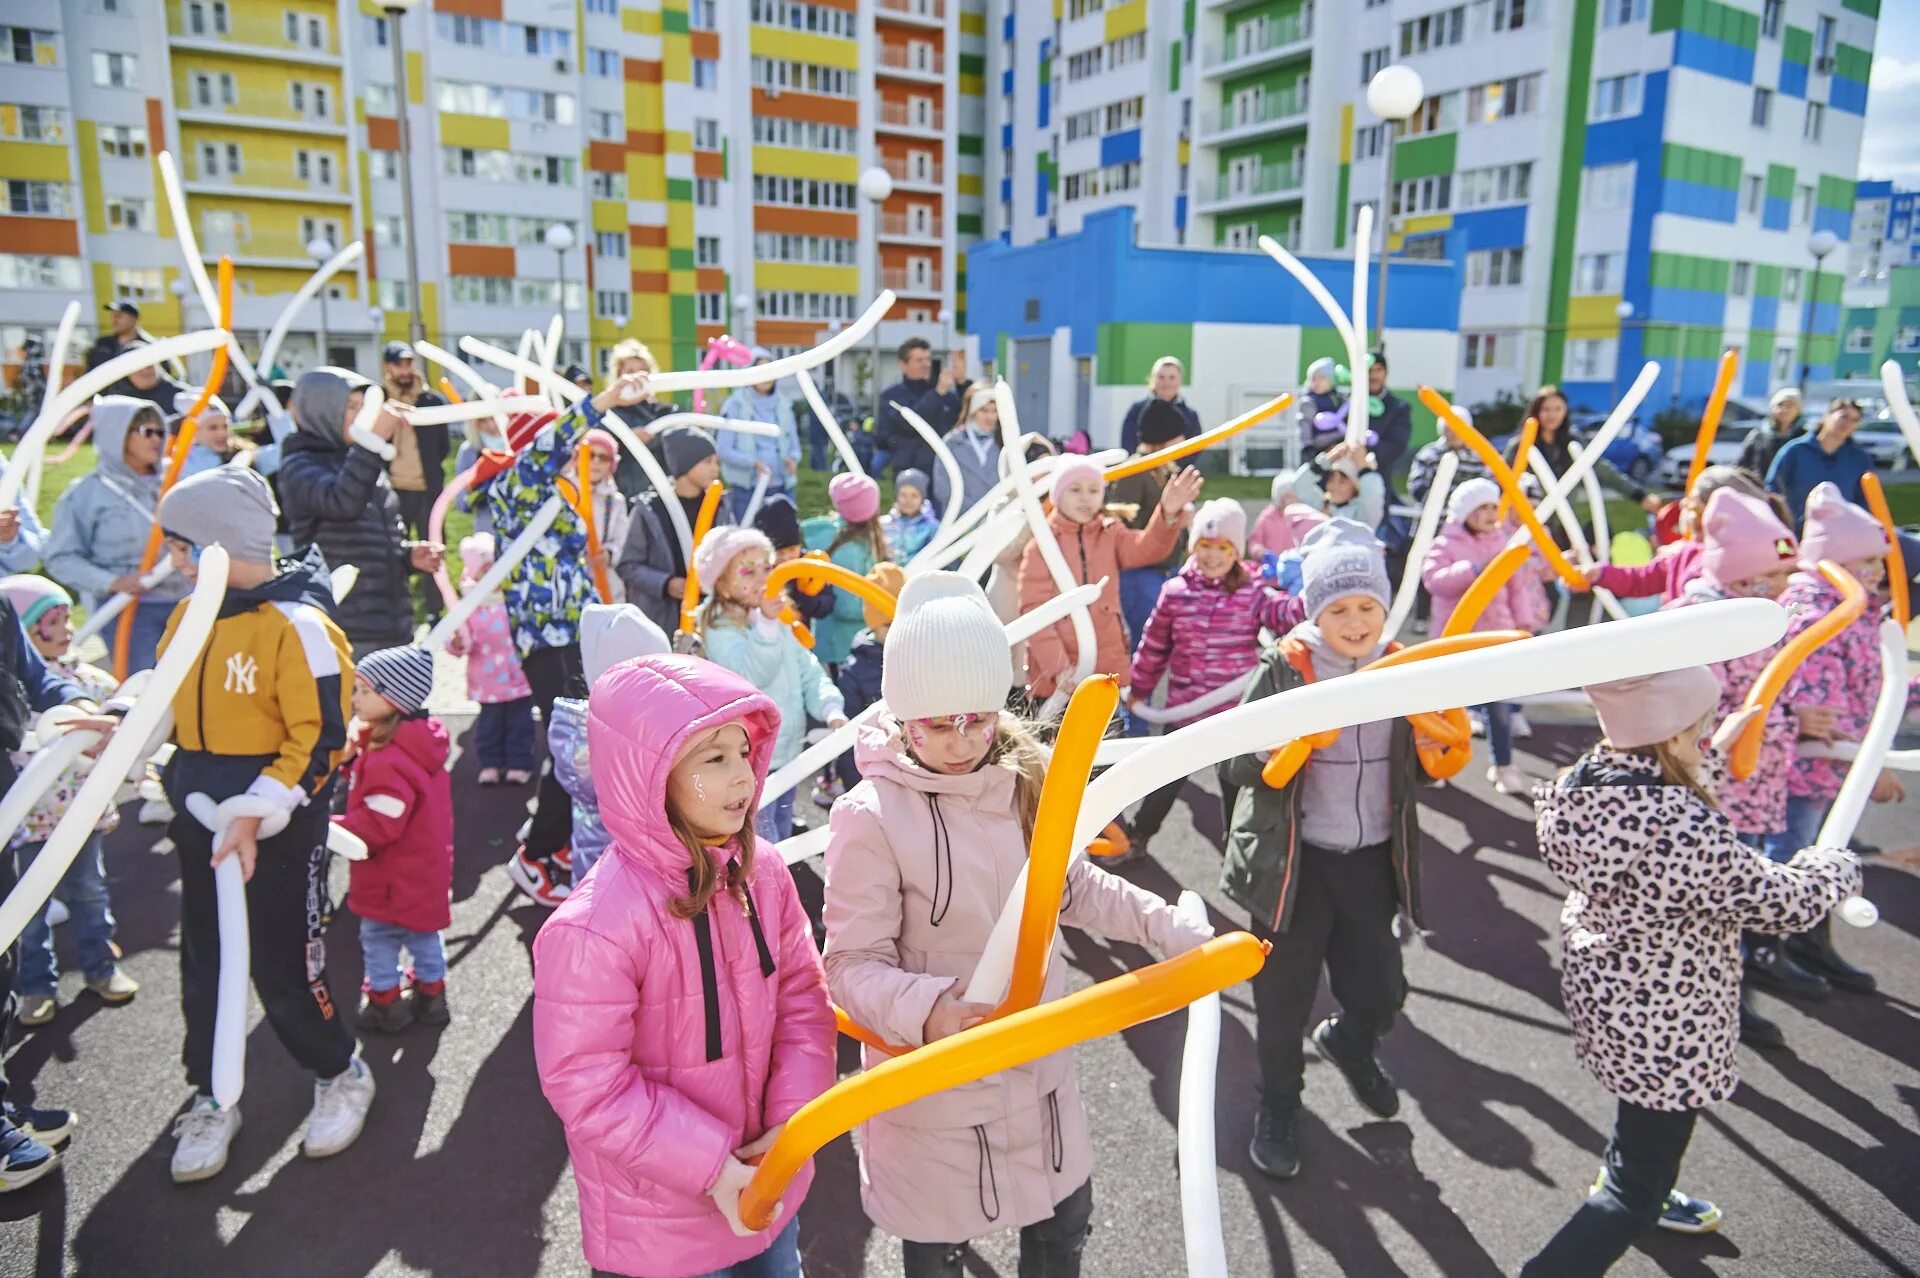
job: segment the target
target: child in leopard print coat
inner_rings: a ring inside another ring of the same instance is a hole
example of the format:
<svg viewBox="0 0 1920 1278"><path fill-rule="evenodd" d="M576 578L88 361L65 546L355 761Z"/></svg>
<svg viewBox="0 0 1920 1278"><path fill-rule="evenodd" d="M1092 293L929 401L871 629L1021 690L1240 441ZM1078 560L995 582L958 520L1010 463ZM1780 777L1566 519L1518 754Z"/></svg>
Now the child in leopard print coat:
<svg viewBox="0 0 1920 1278"><path fill-rule="evenodd" d="M1718 680L1703 666L1588 687L1605 736L1555 783L1534 790L1537 836L1544 861L1572 887L1562 913L1562 991L1578 1057L1618 1102L1617 1120L1595 1192L1522 1271L1522 1278L1603 1274L1654 1221L1669 1213L1697 1232L1718 1227L1719 1209L1672 1190L1699 1110L1729 1097L1739 1080L1735 1061L1742 927L1778 934L1808 929L1859 887L1858 860L1842 849L1808 847L1786 864L1770 861L1745 844L1711 797L1718 757L1701 751L1722 693ZM1752 715L1744 711L1723 722L1713 738L1717 749L1734 739Z"/></svg>

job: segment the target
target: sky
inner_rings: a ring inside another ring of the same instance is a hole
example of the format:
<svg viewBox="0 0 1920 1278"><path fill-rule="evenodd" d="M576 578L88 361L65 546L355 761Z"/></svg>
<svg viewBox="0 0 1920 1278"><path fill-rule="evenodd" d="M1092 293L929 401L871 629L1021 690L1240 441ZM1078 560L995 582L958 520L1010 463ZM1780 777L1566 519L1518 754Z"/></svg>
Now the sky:
<svg viewBox="0 0 1920 1278"><path fill-rule="evenodd" d="M1884 0L1878 24L1859 174L1862 179L1890 179L1906 189L1920 188L1920 0Z"/></svg>

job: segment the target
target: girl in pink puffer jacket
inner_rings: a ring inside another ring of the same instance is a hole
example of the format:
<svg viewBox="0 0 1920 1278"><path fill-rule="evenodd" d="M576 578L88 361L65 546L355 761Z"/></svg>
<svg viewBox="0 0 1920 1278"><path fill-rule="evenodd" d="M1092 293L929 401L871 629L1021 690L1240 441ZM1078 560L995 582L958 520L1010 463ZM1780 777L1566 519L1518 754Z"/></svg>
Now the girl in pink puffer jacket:
<svg viewBox="0 0 1920 1278"><path fill-rule="evenodd" d="M962 1000L990 933L1024 864L1047 756L1003 708L1014 676L1005 633L979 586L961 574L935 571L907 582L889 636L881 689L891 712L865 728L857 748L863 781L833 806L826 858L826 968L833 997L850 1018L892 1042L915 1047L958 1033L993 1009ZM861 1127L859 1147L863 1207L877 1225L904 1238L907 1273L958 1273L970 1239L1014 1227L1021 1230L1021 1271L1077 1276L1091 1212L1092 1147L1069 1052L1061 1052L879 1115ZM1069 872L1060 922L1171 955L1199 945L1212 933L1185 925L1164 901L1080 859ZM1066 955L1056 937L1042 998L1056 999L1067 989ZM887 1059L868 1048L867 1067Z"/></svg>
<svg viewBox="0 0 1920 1278"><path fill-rule="evenodd" d="M1420 573L1432 600L1429 635L1440 636L1463 596L1487 565L1506 547L1512 528L1498 520L1499 487L1492 479L1473 478L1456 487L1448 499L1446 521L1429 548ZM1471 627L1475 631L1514 630L1537 631L1549 621L1551 611L1535 558L1522 565ZM1487 776L1500 793L1525 795L1532 782L1513 765L1509 703L1495 702L1479 708L1485 716L1492 763Z"/></svg>
<svg viewBox="0 0 1920 1278"><path fill-rule="evenodd" d="M656 655L618 664L600 677L589 700L587 731L602 819L613 840L594 870L547 921L535 941L534 1044L542 1089L564 1124L578 1188L585 1256L596 1269L643 1278L692 1278L760 1259L767 1272L799 1272L796 1216L813 1176L811 1162L796 1176L767 1230L751 1234L739 1222L738 1202L757 1160L796 1111L834 1084L835 1026L809 924L782 858L750 828L780 722L774 704L744 681L702 659Z"/></svg>

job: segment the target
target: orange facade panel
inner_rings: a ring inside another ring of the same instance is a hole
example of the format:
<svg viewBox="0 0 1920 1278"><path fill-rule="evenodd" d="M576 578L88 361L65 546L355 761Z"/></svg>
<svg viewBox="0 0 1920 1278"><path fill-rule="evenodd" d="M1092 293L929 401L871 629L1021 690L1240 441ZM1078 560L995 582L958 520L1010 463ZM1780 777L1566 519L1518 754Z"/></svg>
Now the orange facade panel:
<svg viewBox="0 0 1920 1278"><path fill-rule="evenodd" d="M754 334L757 343L767 346L782 346L809 347L817 344L824 338L826 326L825 322L760 320L756 322Z"/></svg>
<svg viewBox="0 0 1920 1278"><path fill-rule="evenodd" d="M703 267L696 269L695 278L697 290L704 292L713 292L722 291L727 287L725 270L720 268Z"/></svg>
<svg viewBox="0 0 1920 1278"><path fill-rule="evenodd" d="M827 97L814 94L783 91L776 97L770 97L765 90L755 88L752 93L752 110L756 115L836 125L853 128L858 126L858 104L855 100Z"/></svg>
<svg viewBox="0 0 1920 1278"><path fill-rule="evenodd" d="M903 47L910 42L930 43L936 52L943 50L945 33L943 28L927 26L894 20L884 7L876 7L874 16L877 35L884 44Z"/></svg>
<svg viewBox="0 0 1920 1278"><path fill-rule="evenodd" d="M643 132L629 129L626 146L629 151L636 154L651 155L665 155L665 133L658 131Z"/></svg>
<svg viewBox="0 0 1920 1278"><path fill-rule="evenodd" d="M696 177L721 179L725 176L726 162L724 154L717 151L697 150L693 152L694 172Z"/></svg>
<svg viewBox="0 0 1920 1278"><path fill-rule="evenodd" d="M651 296L663 296L672 292L669 272L656 272L634 271L632 275L632 290L635 294Z"/></svg>
<svg viewBox="0 0 1920 1278"><path fill-rule="evenodd" d="M911 259L927 259L937 274L941 265L941 249L933 246L899 244L890 242L883 242L878 246L880 259L883 269L907 271Z"/></svg>
<svg viewBox="0 0 1920 1278"><path fill-rule="evenodd" d="M156 150L169 148L172 144L168 138L165 126L166 122L165 106L160 99L150 98L145 101L148 133L151 147Z"/></svg>
<svg viewBox="0 0 1920 1278"><path fill-rule="evenodd" d="M821 7L837 9L847 12L858 12L858 0L811 0Z"/></svg>
<svg viewBox="0 0 1920 1278"><path fill-rule="evenodd" d="M396 151L400 150L398 121L396 117L370 115L366 119L368 145L370 149L386 151Z"/></svg>
<svg viewBox="0 0 1920 1278"><path fill-rule="evenodd" d="M634 224L629 227L630 246L637 248L667 248L669 243L667 226L663 224L654 225Z"/></svg>
<svg viewBox="0 0 1920 1278"><path fill-rule="evenodd" d="M720 56L720 41L717 32L697 29L690 32L689 52L692 58L710 60L718 60Z"/></svg>
<svg viewBox="0 0 1920 1278"><path fill-rule="evenodd" d="M588 155L588 167L590 171L606 173L625 173L626 148L620 143L607 141L594 140L589 142Z"/></svg>
<svg viewBox="0 0 1920 1278"><path fill-rule="evenodd" d="M509 246L451 244L448 249L450 274L511 278L517 274L516 250Z"/></svg>
<svg viewBox="0 0 1920 1278"><path fill-rule="evenodd" d="M503 16L503 7L502 0L434 0L433 8L437 11L477 18L500 20Z"/></svg>
<svg viewBox="0 0 1920 1278"><path fill-rule="evenodd" d="M658 84L663 81L663 65L659 60L646 61L630 58L623 60L623 78L634 82Z"/></svg>
<svg viewBox="0 0 1920 1278"><path fill-rule="evenodd" d="M859 218L856 213L756 204L754 211L754 230L759 231L850 238L857 238Z"/></svg>
<svg viewBox="0 0 1920 1278"><path fill-rule="evenodd" d="M944 89L942 85L903 81L882 78L875 81L882 104L908 108L914 98L930 98L936 108L941 105Z"/></svg>
<svg viewBox="0 0 1920 1278"><path fill-rule="evenodd" d="M42 255L77 257L80 253L77 223L70 219L47 217L18 216L6 218L8 252Z"/></svg>

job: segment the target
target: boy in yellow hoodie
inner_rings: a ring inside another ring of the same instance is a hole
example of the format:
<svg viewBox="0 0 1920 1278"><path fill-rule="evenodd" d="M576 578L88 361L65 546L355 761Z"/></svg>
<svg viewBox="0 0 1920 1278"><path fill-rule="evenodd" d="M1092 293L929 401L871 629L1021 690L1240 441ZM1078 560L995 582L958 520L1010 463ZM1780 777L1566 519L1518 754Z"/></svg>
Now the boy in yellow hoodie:
<svg viewBox="0 0 1920 1278"><path fill-rule="evenodd" d="M168 830L180 858L182 1003L186 1030L183 1059L195 1099L175 1123L174 1181L210 1178L222 1169L241 1116L210 1095L220 949L213 866L228 856L239 856L247 884L252 979L270 1024L291 1055L316 1077L314 1103L302 1146L309 1158L337 1154L358 1138L375 1088L328 985L322 923L331 783L346 742L352 664L347 639L333 620L326 563L315 549L302 560L275 560L272 545L277 510L266 482L249 469L222 467L183 480L162 500L158 514L174 569L193 581L202 549L220 543L230 555L228 588L211 636L173 702L175 751L162 779L177 815ZM242 794L264 799L290 815L284 831L262 839L260 817L237 818L217 849L211 832L187 812L186 797L198 791L217 803ZM171 644L184 604L170 618L161 651Z"/></svg>

